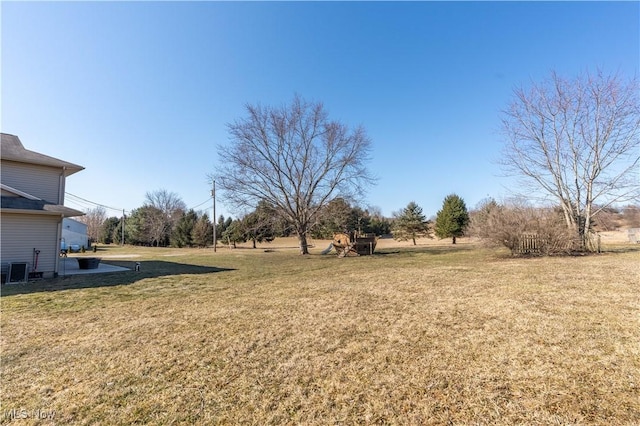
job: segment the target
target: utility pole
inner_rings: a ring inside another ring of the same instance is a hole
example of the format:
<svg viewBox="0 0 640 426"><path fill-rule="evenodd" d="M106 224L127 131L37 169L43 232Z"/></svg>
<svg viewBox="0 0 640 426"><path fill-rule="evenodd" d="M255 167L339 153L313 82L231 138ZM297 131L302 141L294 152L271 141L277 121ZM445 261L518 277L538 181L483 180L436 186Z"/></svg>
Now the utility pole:
<svg viewBox="0 0 640 426"><path fill-rule="evenodd" d="M213 180L213 187L211 193L213 200L213 248L214 252L216 252L217 240L216 230L217 226L216 211L216 206L215 185L215 180Z"/></svg>
<svg viewBox="0 0 640 426"><path fill-rule="evenodd" d="M123 208L122 221L122 246L124 246L125 242L125 211Z"/></svg>

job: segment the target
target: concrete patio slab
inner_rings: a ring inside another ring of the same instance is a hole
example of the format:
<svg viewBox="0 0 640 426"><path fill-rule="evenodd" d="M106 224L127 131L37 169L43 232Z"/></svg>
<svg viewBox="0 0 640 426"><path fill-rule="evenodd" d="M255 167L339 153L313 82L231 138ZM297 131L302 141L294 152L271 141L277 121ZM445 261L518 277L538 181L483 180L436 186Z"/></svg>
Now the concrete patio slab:
<svg viewBox="0 0 640 426"><path fill-rule="evenodd" d="M67 276L85 274L92 274L128 271L132 269L106 264L101 261L97 269L80 269L76 257L61 257L59 260L59 268L58 272L60 276Z"/></svg>

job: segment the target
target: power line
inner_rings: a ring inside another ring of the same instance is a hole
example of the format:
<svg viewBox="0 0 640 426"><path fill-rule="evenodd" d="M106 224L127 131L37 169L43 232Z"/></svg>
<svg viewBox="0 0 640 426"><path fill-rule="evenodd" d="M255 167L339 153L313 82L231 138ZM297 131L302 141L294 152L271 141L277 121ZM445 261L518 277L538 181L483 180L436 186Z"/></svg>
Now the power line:
<svg viewBox="0 0 640 426"><path fill-rule="evenodd" d="M65 192L66 195L73 198L68 199L69 202L75 204L84 208L98 206L107 209L121 212L125 209L112 207L83 198L69 192ZM193 209L194 210L199 207L209 202L213 198L209 196L209 198L195 206L191 207L187 210Z"/></svg>
<svg viewBox="0 0 640 426"><path fill-rule="evenodd" d="M191 207L188 209L186 210L194 210L199 207L209 202L212 198L213 197L209 197L208 199L201 203L193 207Z"/></svg>
<svg viewBox="0 0 640 426"><path fill-rule="evenodd" d="M70 193L65 191L65 195L70 196L77 199L77 200L76 200L70 199L69 201L75 203L79 205L82 205L78 200L82 200L80 201L90 204L88 205L96 206L115 211L121 212L125 209L111 207L106 205L94 202Z"/></svg>
<svg viewBox="0 0 640 426"><path fill-rule="evenodd" d="M66 201L65 199L65 204L69 203L70 204L74 207L76 208L85 209L87 208L87 204L76 201L72 199L67 199Z"/></svg>
<svg viewBox="0 0 640 426"><path fill-rule="evenodd" d="M67 196L65 199L65 204L69 204L73 206L78 207L84 210L87 209L94 208L95 206L94 204L90 203L77 199Z"/></svg>

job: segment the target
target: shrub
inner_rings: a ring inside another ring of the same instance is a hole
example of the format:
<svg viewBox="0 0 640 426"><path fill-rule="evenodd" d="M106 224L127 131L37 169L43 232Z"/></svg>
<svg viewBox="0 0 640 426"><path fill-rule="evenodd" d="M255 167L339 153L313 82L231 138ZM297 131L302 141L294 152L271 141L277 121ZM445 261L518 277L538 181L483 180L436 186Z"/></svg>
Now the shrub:
<svg viewBox="0 0 640 426"><path fill-rule="evenodd" d="M562 214L557 209L545 208L535 208L516 201L501 205L491 199L482 203L472 215L469 231L471 235L479 238L486 244L490 246L503 246L509 249L513 255L520 254L542 254L547 255L569 253L577 249L580 244L569 231L563 220Z"/></svg>

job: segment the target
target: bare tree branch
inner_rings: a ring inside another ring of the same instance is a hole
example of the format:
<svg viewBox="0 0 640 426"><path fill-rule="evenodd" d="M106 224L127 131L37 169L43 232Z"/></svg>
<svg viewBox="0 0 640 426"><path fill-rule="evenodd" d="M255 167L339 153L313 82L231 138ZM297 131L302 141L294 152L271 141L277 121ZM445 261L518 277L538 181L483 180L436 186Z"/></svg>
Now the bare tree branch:
<svg viewBox="0 0 640 426"><path fill-rule="evenodd" d="M640 194L638 182L638 164L640 160L640 108L637 78L625 82L619 75L606 75L600 70L594 74L588 73L573 80L567 80L552 72L550 79L539 84L533 83L529 90L516 89L513 103L503 112L502 125L506 140L502 164L509 173L521 177L529 189L546 193L556 199L562 209L567 226L582 238L589 231L594 216L610 205L637 199Z"/></svg>
<svg viewBox="0 0 640 426"><path fill-rule="evenodd" d="M178 194L168 191L164 189L146 193L144 206L146 214L145 216L146 224L152 243L158 245L168 241L169 233L186 210L186 206Z"/></svg>
<svg viewBox="0 0 640 426"><path fill-rule="evenodd" d="M345 124L328 120L328 115L321 103L308 103L296 95L291 104L280 107L263 107L259 105L246 105L247 116L228 125L231 141L229 145L219 147L220 166L209 177L216 180L229 203L238 208L253 209L262 201L274 206L276 213L292 225L299 238L301 253L307 253L306 234L314 223L321 209L329 202L337 197L348 199L361 196L365 188L374 181L366 169L371 143L363 128L350 129Z"/></svg>
<svg viewBox="0 0 640 426"><path fill-rule="evenodd" d="M84 216L79 217L77 220L87 225L87 234L90 240L95 243L99 240L100 234L103 224L107 218L106 212L104 208L99 206L92 209L87 210Z"/></svg>

